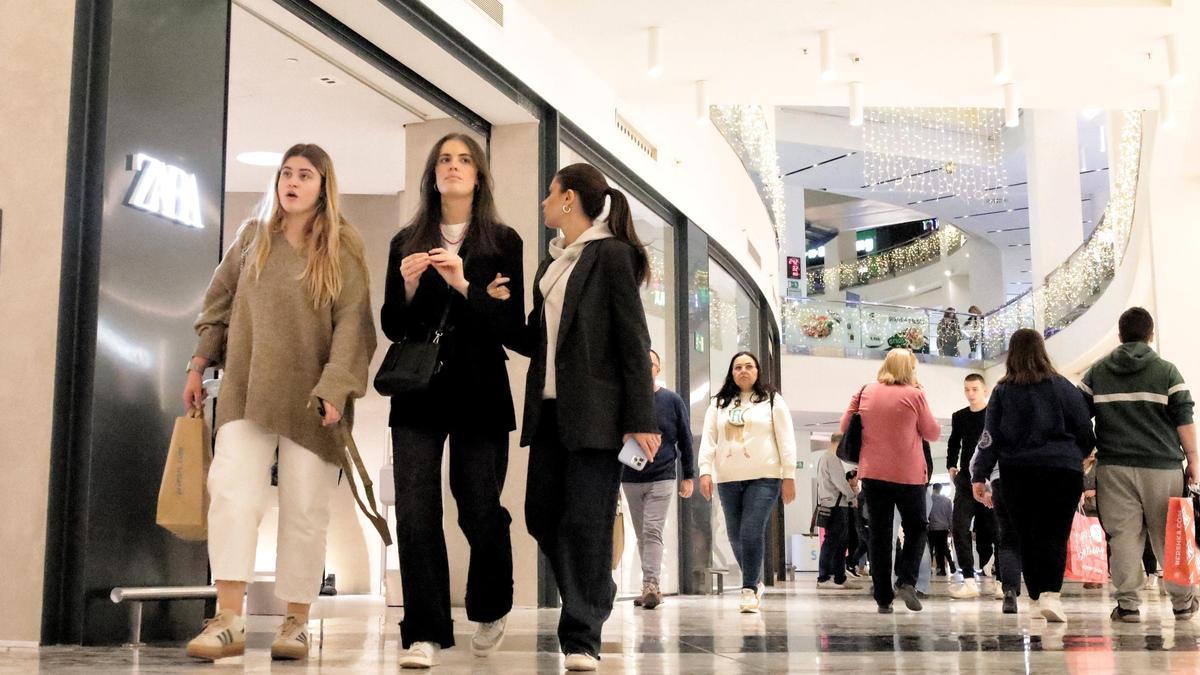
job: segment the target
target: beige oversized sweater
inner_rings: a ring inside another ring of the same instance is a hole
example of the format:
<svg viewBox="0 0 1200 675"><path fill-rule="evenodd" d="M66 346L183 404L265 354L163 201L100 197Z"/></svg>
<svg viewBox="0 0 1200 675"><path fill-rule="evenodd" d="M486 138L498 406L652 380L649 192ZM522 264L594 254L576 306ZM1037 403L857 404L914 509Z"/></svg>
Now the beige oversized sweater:
<svg viewBox="0 0 1200 675"><path fill-rule="evenodd" d="M243 251L253 235L253 226L244 227L214 273L195 327L200 339L195 353L224 368L217 409L216 426L242 419L250 420L311 450L327 462L339 464L344 451L333 428L322 427L317 411L308 405L314 395L334 405L342 414L348 427L352 423L353 399L365 394L369 364L377 344L366 268L343 248L340 255L343 287L337 300L316 310L301 278L308 253L294 249L281 232L273 235L271 252L257 281L254 277L251 252L243 265Z"/></svg>

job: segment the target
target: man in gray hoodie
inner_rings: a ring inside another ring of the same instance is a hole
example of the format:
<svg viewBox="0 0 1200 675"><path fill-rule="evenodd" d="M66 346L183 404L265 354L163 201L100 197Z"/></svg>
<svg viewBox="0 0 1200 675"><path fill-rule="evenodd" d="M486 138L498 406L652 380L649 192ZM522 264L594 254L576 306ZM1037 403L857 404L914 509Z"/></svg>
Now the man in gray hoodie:
<svg viewBox="0 0 1200 675"><path fill-rule="evenodd" d="M1097 363L1084 376L1080 387L1095 419L1097 453L1096 496L1100 520L1110 537L1110 570L1118 605L1112 612L1112 620L1130 623L1141 622L1139 592L1145 581L1142 558L1147 538L1157 558L1164 559L1165 527L1170 497L1184 496L1184 459L1188 484L1200 483L1192 398L1179 370L1149 348L1154 336L1154 320L1144 308L1133 307L1122 314L1118 326L1121 345ZM1190 620L1200 607L1190 587L1166 584L1176 621Z"/></svg>
<svg viewBox="0 0 1200 675"><path fill-rule="evenodd" d="M836 455L836 449L840 434L834 434L829 450L822 452L817 461L817 492L819 506L831 508L828 524L825 528L825 537L820 549L818 584L818 589L844 589L846 580L846 551L848 543L848 529L851 523L851 505L857 496L846 477L846 468Z"/></svg>

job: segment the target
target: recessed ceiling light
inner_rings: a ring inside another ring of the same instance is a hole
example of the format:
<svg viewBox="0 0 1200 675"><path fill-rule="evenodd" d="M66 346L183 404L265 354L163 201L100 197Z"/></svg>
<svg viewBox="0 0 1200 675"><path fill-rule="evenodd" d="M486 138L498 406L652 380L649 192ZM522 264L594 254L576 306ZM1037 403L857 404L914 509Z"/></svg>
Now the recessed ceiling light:
<svg viewBox="0 0 1200 675"><path fill-rule="evenodd" d="M916 289L915 286L910 284L908 287L908 291L911 292L915 292Z"/></svg>
<svg viewBox="0 0 1200 675"><path fill-rule="evenodd" d="M255 166L264 166L277 167L282 161L283 153L264 151L241 152L236 156L236 160L244 164Z"/></svg>
<svg viewBox="0 0 1200 675"><path fill-rule="evenodd" d="M947 277L951 277L953 275L952 274L951 270L948 269L944 271L944 275Z"/></svg>
<svg viewBox="0 0 1200 675"><path fill-rule="evenodd" d="M299 62L299 59L295 57L286 57L285 61L290 64L294 64Z"/></svg>

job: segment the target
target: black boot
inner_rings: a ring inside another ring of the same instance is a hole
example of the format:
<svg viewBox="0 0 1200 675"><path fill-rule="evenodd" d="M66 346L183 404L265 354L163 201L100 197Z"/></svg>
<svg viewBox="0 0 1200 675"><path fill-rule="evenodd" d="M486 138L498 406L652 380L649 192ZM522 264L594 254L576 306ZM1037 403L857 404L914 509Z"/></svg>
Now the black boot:
<svg viewBox="0 0 1200 675"><path fill-rule="evenodd" d="M322 596L336 596L337 594L335 574L328 574L325 579L319 594Z"/></svg>

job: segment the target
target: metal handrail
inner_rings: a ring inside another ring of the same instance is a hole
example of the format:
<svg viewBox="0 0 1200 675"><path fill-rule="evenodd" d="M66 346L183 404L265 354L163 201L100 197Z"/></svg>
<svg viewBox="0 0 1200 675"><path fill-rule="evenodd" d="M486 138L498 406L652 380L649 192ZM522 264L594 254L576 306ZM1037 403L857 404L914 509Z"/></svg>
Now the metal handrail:
<svg viewBox="0 0 1200 675"><path fill-rule="evenodd" d="M130 641L126 646L137 647L143 645L140 638L142 619L142 602L149 601L199 599L213 599L217 597L216 586L178 586L176 587L114 587L109 596L114 605L128 601L130 608Z"/></svg>

